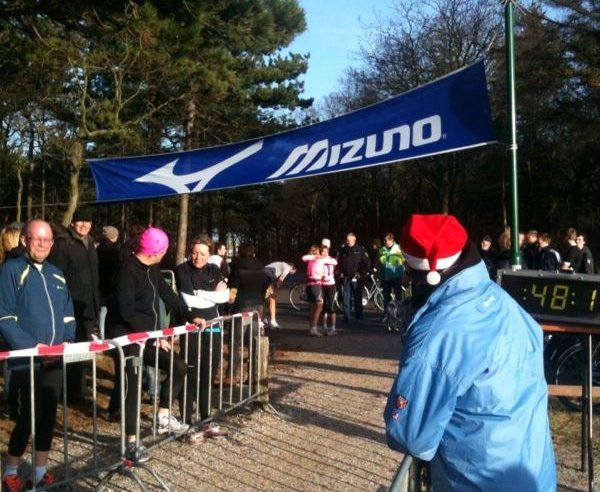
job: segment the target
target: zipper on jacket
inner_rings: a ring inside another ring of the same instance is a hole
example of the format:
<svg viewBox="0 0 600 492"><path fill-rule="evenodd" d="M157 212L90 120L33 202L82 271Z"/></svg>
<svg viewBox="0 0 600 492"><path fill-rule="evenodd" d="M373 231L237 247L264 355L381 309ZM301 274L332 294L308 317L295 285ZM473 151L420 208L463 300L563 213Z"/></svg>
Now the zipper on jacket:
<svg viewBox="0 0 600 492"><path fill-rule="evenodd" d="M52 331L52 337L49 345L53 345L56 334L55 320L55 316L54 311L50 297L46 280L41 270L38 270L39 275L40 274L48 302L49 307L51 312L51 316L52 322L51 321Z"/></svg>
<svg viewBox="0 0 600 492"><path fill-rule="evenodd" d="M156 290L154 285L152 282L150 275L150 268L147 268L146 272L149 283L151 285L153 293L152 311L153 311L155 318L155 320L154 331L158 330L158 320L159 316L155 309L156 303Z"/></svg>

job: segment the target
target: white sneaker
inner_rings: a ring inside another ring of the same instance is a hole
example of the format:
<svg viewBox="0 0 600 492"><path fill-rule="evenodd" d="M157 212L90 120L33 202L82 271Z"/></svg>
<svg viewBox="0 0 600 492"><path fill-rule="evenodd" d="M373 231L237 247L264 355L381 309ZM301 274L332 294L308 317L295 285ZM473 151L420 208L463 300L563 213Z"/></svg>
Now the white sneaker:
<svg viewBox="0 0 600 492"><path fill-rule="evenodd" d="M169 432L176 434L185 432L189 429L189 425L181 422L176 418L172 415L164 414L159 414L157 420L157 430L158 434L163 434Z"/></svg>
<svg viewBox="0 0 600 492"><path fill-rule="evenodd" d="M329 336L336 336L338 334L336 329L332 327L332 328L326 330L326 335Z"/></svg>
<svg viewBox="0 0 600 492"><path fill-rule="evenodd" d="M314 327L310 329L309 334L311 336L319 337L323 336L321 332L315 327Z"/></svg>
<svg viewBox="0 0 600 492"><path fill-rule="evenodd" d="M271 329L279 329L280 327L280 325L275 321L271 321L269 326L270 326Z"/></svg>

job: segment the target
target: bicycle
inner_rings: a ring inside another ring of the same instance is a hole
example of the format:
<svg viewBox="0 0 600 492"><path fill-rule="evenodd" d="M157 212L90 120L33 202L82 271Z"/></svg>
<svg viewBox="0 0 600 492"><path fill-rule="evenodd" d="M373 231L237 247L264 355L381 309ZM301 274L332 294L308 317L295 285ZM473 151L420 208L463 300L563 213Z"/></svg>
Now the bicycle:
<svg viewBox="0 0 600 492"><path fill-rule="evenodd" d="M546 369L548 382L560 385L569 385L582 386L583 370L585 366L585 344L580 340L575 340L567 336L563 337L554 335L546 340ZM600 340L594 336L592 343L592 386L600 386ZM560 396L559 400L569 408L580 411L582 407L582 398ZM593 405L596 412L600 407L600 402L594 401Z"/></svg>
<svg viewBox="0 0 600 492"><path fill-rule="evenodd" d="M290 305L297 311L302 311L307 309L309 304L306 291L307 287L307 283L299 282L294 285L290 290L289 297ZM343 311L343 301L341 300L342 296L342 289L340 284L336 284L336 291L334 299L334 305L339 311ZM338 302L338 296L340 299Z"/></svg>
<svg viewBox="0 0 600 492"><path fill-rule="evenodd" d="M370 273L363 287L362 298L362 303L364 308L371 301L379 311L384 311L384 302L383 289L379 279L375 277L373 273ZM338 310L343 311L343 290L340 283L338 287L335 300L335 304ZM401 298L403 299L409 295L410 295L408 291L405 287L402 287L402 293ZM391 301L395 301L396 297L394 292L391 292Z"/></svg>
<svg viewBox="0 0 600 492"><path fill-rule="evenodd" d="M298 311L302 311L306 309L309 303L306 292L307 287L306 283L300 282L294 285L290 290L289 299L291 306ZM374 283L369 291L365 285L363 288L363 305L364 307L373 296L377 296L377 302L383 307L383 297L381 288ZM334 304L337 310L343 311L343 303L342 284L336 284L336 292L334 300ZM381 299L379 299L379 291L381 291ZM384 310L381 306L380 310Z"/></svg>
<svg viewBox="0 0 600 492"><path fill-rule="evenodd" d="M299 282L294 285L290 290L289 295L289 300L292 307L297 311L307 310L309 304L307 295L306 290L307 285L303 282Z"/></svg>

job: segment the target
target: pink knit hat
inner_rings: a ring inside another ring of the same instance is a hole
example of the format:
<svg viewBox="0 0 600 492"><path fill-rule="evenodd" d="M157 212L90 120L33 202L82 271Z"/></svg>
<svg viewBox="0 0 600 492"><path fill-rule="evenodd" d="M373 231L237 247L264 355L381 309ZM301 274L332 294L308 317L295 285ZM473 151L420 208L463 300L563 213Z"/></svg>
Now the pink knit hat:
<svg viewBox="0 0 600 492"><path fill-rule="evenodd" d="M156 255L164 253L168 249L169 241L167 234L159 228L149 227L142 234L140 239L139 252L148 255Z"/></svg>

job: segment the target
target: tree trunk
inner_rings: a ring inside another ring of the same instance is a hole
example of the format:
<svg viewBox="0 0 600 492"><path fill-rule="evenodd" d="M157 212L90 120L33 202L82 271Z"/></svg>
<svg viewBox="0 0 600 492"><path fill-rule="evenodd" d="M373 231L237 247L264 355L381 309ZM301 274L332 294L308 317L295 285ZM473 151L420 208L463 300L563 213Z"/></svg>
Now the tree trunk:
<svg viewBox="0 0 600 492"><path fill-rule="evenodd" d="M188 221L189 199L190 198L189 194L184 194L180 196L179 219L179 228L177 237L176 258L176 263L177 265L183 262L185 258L187 238Z"/></svg>
<svg viewBox="0 0 600 492"><path fill-rule="evenodd" d="M72 220L73 215L79 203L79 177L81 169L83 165L83 144L78 140L74 140L70 146L68 158L71 163L71 168L69 184L69 194L68 207L63 216L62 223L63 227L68 227Z"/></svg>
<svg viewBox="0 0 600 492"><path fill-rule="evenodd" d="M146 221L148 225L155 225L154 208L153 204L154 204L153 200L149 200L148 202L147 209L148 214L147 217L147 221Z"/></svg>
<svg viewBox="0 0 600 492"><path fill-rule="evenodd" d="M441 185L442 189L442 214L449 214L450 192L450 178L449 167L450 163L446 160L444 160L439 164L443 166L442 175L442 181Z"/></svg>
<svg viewBox="0 0 600 492"><path fill-rule="evenodd" d="M185 258L185 252L187 241L188 222L189 200L189 194L185 194L180 197L179 225L177 237L176 260L176 264L179 264L183 262ZM186 150L190 150L192 147L192 135L194 127L196 114L196 105L191 97L186 106L187 113L186 132Z"/></svg>
<svg viewBox="0 0 600 492"><path fill-rule="evenodd" d="M121 235L121 239L129 239L128 232L126 229L127 225L127 215L126 204L122 203L120 209L120 219Z"/></svg>
<svg viewBox="0 0 600 492"><path fill-rule="evenodd" d="M16 221L21 223L21 219L22 213L21 208L23 193L24 185L22 173L23 171L23 158L19 155L17 158L17 165L16 174L18 185L17 191L16 210Z"/></svg>
<svg viewBox="0 0 600 492"><path fill-rule="evenodd" d="M42 160L41 167L41 171L42 175L41 180L41 205L40 218L45 220L46 216L46 178L45 180L46 175L46 171L44 162Z"/></svg>
<svg viewBox="0 0 600 492"><path fill-rule="evenodd" d="M33 217L33 184L35 168L34 159L35 133L33 128L29 128L29 141L28 156L29 170L27 192L27 221L31 220Z"/></svg>

